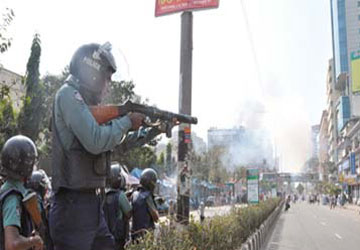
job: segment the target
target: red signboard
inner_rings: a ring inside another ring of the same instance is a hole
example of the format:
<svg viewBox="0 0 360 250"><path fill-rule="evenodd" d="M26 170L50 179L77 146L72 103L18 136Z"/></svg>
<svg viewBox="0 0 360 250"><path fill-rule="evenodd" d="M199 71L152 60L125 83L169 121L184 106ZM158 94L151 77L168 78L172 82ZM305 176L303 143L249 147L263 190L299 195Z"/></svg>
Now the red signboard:
<svg viewBox="0 0 360 250"><path fill-rule="evenodd" d="M219 5L219 0L156 0L155 16L159 16L173 13L188 10L202 9L213 8L217 8Z"/></svg>

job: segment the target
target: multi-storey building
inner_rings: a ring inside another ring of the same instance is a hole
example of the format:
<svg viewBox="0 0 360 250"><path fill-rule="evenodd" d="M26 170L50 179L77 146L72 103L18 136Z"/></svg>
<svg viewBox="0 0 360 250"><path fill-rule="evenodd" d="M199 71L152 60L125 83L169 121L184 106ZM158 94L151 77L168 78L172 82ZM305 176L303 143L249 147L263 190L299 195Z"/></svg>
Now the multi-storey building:
<svg viewBox="0 0 360 250"><path fill-rule="evenodd" d="M319 179L320 181L327 180L329 172L327 167L329 159L328 149L329 147L329 141L328 126L329 128L328 119L328 114L326 110L323 110L320 124L319 139L319 149L318 153L319 165Z"/></svg>
<svg viewBox="0 0 360 250"><path fill-rule="evenodd" d="M341 94L335 104L336 116L336 133L337 141L335 157L332 157L338 167L339 177L339 181L343 186L343 190L350 193L356 198L360 197L359 189L360 185L359 172L359 147L358 143L360 135L360 64L360 2L357 0L331 0L331 15L334 67L333 74L335 89Z"/></svg>
<svg viewBox="0 0 360 250"><path fill-rule="evenodd" d="M319 148L319 139L320 125L313 125L311 128L311 157L314 158L318 158Z"/></svg>
<svg viewBox="0 0 360 250"><path fill-rule="evenodd" d="M337 120L336 105L339 98L341 94L335 87L334 70L334 60L330 58L327 73L326 81L327 99L327 105L328 137L328 150L329 162L336 163L338 158L337 155L337 141L338 135L337 124Z"/></svg>

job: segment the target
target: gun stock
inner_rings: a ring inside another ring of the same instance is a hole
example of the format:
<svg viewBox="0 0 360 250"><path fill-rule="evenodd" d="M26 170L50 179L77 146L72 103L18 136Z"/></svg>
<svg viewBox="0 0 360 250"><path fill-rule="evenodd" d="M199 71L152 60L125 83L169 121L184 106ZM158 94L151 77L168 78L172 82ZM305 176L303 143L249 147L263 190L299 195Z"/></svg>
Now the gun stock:
<svg viewBox="0 0 360 250"><path fill-rule="evenodd" d="M32 220L37 230L38 231L42 230L43 226L43 223L40 211L39 210L37 196L38 195L34 192L33 192L24 197L22 201Z"/></svg>

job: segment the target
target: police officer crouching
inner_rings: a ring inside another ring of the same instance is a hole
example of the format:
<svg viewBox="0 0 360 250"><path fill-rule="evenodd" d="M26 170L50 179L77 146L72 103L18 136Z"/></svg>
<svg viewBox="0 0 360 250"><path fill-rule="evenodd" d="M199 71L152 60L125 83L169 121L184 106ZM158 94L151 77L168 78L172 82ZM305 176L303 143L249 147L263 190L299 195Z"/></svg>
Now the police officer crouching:
<svg viewBox="0 0 360 250"><path fill-rule="evenodd" d="M133 218L132 221L132 239L135 240L144 235L146 231L155 229L155 224L159 219L159 215L154 201L154 197L153 193L156 186L157 180L157 173L152 168L144 169L140 177L140 187L132 195Z"/></svg>
<svg viewBox="0 0 360 250"><path fill-rule="evenodd" d="M22 250L32 249L41 250L43 249L43 242L40 236L36 235L31 237L33 228L30 216L23 204L22 199L27 195L28 191L25 187L24 184L27 178L31 176L37 155L37 151L35 145L32 140L25 136L17 135L8 140L3 147L1 155L1 166L0 173L5 179L5 183L1 186L0 193L1 218L0 249L11 250L15 249Z"/></svg>
<svg viewBox="0 0 360 250"><path fill-rule="evenodd" d="M126 186L126 181L125 177L121 173L121 169L120 165L116 164L111 166L111 171L109 179L109 186L111 187L106 190L106 196L104 206L104 212L106 221L110 231L115 239L115 248L120 250L124 249L125 244L128 239L129 233L129 220L131 216L131 212L132 208L130 203L125 194Z"/></svg>

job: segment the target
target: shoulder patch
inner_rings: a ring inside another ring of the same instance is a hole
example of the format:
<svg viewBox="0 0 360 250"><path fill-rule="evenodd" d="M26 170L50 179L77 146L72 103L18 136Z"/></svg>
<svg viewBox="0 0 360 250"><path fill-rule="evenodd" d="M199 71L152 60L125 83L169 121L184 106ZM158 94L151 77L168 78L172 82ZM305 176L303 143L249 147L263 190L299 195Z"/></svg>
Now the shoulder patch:
<svg viewBox="0 0 360 250"><path fill-rule="evenodd" d="M84 103L84 101L82 97L78 91L76 89L74 92L74 96L75 100L76 100L81 103Z"/></svg>

